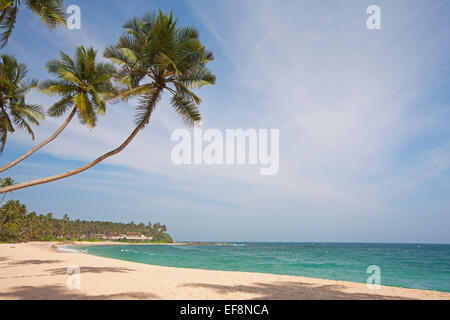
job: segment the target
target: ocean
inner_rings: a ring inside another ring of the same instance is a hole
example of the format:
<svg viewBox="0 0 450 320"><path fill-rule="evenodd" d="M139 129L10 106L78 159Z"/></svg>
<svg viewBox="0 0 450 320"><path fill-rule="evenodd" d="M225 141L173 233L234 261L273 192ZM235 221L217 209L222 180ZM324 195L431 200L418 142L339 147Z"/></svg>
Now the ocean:
<svg viewBox="0 0 450 320"><path fill-rule="evenodd" d="M94 255L154 265L214 270L237 271L292 275L335 280L341 280L365 283L372 273L367 273L367 268L374 265L379 267L380 273L380 284L382 285L450 292L450 245L444 244L385 244L363 243L233 243L229 245L106 245L77 247L77 249Z"/></svg>

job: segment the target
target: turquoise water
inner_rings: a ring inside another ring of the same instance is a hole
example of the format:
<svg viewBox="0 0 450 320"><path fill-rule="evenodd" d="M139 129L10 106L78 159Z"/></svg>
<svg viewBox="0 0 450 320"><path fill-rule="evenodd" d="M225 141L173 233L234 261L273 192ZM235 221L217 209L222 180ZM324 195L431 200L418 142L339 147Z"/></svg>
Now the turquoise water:
<svg viewBox="0 0 450 320"><path fill-rule="evenodd" d="M365 283L370 274L366 274L367 266L376 264L381 270L381 284L385 285L450 292L450 245L426 244L367 244L345 243L235 243L231 245L121 245L82 247L82 250L94 255L155 265L216 270L242 271L304 276L325 279L353 281Z"/></svg>

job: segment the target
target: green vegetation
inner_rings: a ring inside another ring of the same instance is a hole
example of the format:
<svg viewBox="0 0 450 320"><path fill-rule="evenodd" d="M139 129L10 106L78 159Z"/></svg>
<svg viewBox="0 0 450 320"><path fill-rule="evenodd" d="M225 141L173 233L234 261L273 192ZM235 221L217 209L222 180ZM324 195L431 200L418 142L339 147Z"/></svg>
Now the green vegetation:
<svg viewBox="0 0 450 320"><path fill-rule="evenodd" d="M146 13L142 18L133 18L124 25L124 33L118 40L116 44L105 49L103 56L114 64L96 62L97 52L90 48L78 47L73 58L61 51L59 59L47 62L47 69L56 78L40 82L35 79L27 79L27 67L12 56L1 55L0 62L0 154L5 147L8 137L17 129L23 129L34 139L34 128L45 118L42 106L26 104L26 99L30 90L36 88L47 94L61 96L60 100L48 108L46 114L55 117L70 114L55 133L18 158L0 167L0 172L10 169L59 136L76 114L83 124L92 128L96 125L97 115L105 113L106 104L136 98L139 102L135 114L136 123L130 135L114 149L97 157L92 161L76 169L47 177L16 183L10 178L0 179L0 204L13 191L59 180L78 174L123 151L148 124L157 104L164 95L168 95L175 113L189 126L202 119L198 107L202 101L193 91L203 86L215 84L216 76L205 66L213 60L213 54L200 42L198 31L192 27L180 27L172 12L168 15L160 11L156 13ZM26 207L18 201L10 200L0 208L0 241L13 241L79 239L90 241L117 237L104 233L120 233L116 240L127 241L122 234L131 233L143 235L143 242L153 236L152 242L172 242L172 238L166 232L166 227L157 223L153 225L71 220L66 216L62 219L54 219L52 214L42 215L27 211ZM0 48L6 45L16 23L18 10L25 5L37 15L50 28L67 25L62 0L0 0ZM113 64L118 66L117 71Z"/></svg>
<svg viewBox="0 0 450 320"><path fill-rule="evenodd" d="M213 60L213 54L200 42L197 29L190 27L180 27L173 14L157 13L147 13L141 18L133 18L124 25L125 32L114 46L107 47L103 56L120 67L117 71L110 65L95 62L96 52L91 49L77 48L75 60L61 52L60 60L53 60L47 64L48 71L57 76L57 80L48 80L40 84L40 89L47 93L61 95L62 99L47 110L50 116L60 116L74 106L71 114L54 135L32 149L24 155L0 168L0 172L9 169L55 138L68 123L77 110L79 119L91 127L95 126L96 113L103 113L106 107L103 99L114 102L121 100L126 102L132 98L137 98L139 102L136 108L135 127L128 137L117 147L83 166L73 170L47 177L19 183L0 188L1 194L66 178L80 173L89 169L108 158L122 152L148 123L158 102L166 93L171 99L171 105L180 118L189 126L202 119L198 107L202 100L192 91L203 86L215 84L216 78L205 66ZM3 132L7 134L9 123L0 123L4 127ZM115 86L110 85L110 79L115 79ZM31 127L23 124L30 133ZM0 88L0 98L4 89Z"/></svg>
<svg viewBox="0 0 450 320"><path fill-rule="evenodd" d="M25 79L28 72L27 68L24 64L20 63L12 56L2 54L0 58L0 152L3 152L7 140L8 134L14 132L16 128L24 129L34 140L34 132L30 124L39 125L39 121L44 120L44 113L41 106L26 103L25 96L31 89L36 87L39 82L35 79Z"/></svg>
<svg viewBox="0 0 450 320"><path fill-rule="evenodd" d="M112 64L96 62L97 52L92 48L85 49L83 46L76 48L74 59L63 52L60 52L60 59L55 59L48 62L47 67L48 72L56 76L56 79L43 81L38 84L37 80L30 82L34 86L38 86L41 92L52 96L57 95L63 97L48 109L47 114L52 117L60 117L72 109L68 117L56 131L49 137L31 149L20 157L1 167L0 168L0 173L16 165L55 139L68 125L76 114L81 122L91 128L95 127L97 120L97 114L105 115L106 109L106 104L103 99L107 95L111 95L114 89L110 78L116 70ZM6 133L9 131L3 128L4 134L0 133L2 148L6 142ZM32 134L31 128L28 124L27 129ZM5 61L1 66L5 69ZM22 74L22 79L25 75L26 74ZM21 109L25 109L22 105Z"/></svg>
<svg viewBox="0 0 450 320"><path fill-rule="evenodd" d="M113 90L113 87L110 80L115 71L114 65L107 63L100 63L96 62L97 53L92 47L87 49L82 46L77 48L73 59L63 52L60 52L60 59L55 59L48 62L47 67L48 72L56 76L56 80L47 80L40 83L39 88L41 91L49 95L59 95L63 98L48 109L48 114L53 117L60 117L73 107L77 111L78 117L82 124L85 124L92 128L96 125L97 115L106 113L106 105L102 98Z"/></svg>
<svg viewBox="0 0 450 320"><path fill-rule="evenodd" d="M163 233L155 239L158 239L156 240L140 240L139 243L172 243L174 242L171 236L167 233ZM136 241L137 240L132 240L122 239L117 241L124 243L135 243Z"/></svg>
<svg viewBox="0 0 450 320"><path fill-rule="evenodd" d="M125 242L149 242L162 243L173 242L171 236L166 233L167 227L158 223L152 224L121 223L109 222L72 220L66 215L61 219L54 218L52 212L45 215L39 215L34 212L28 212L26 206L17 200L9 200L0 209L0 242L37 241L62 241L66 240L79 241L103 241L104 239L98 237L99 235L118 234L140 234L147 237L151 237L154 239L141 241L133 240L119 240Z"/></svg>
<svg viewBox="0 0 450 320"><path fill-rule="evenodd" d="M66 15L63 8L63 0L22 0L22 4L25 4L31 11L35 13L48 28L52 29L61 25L66 26ZM4 47L7 43L15 26L21 2L20 0L0 0L0 48Z"/></svg>

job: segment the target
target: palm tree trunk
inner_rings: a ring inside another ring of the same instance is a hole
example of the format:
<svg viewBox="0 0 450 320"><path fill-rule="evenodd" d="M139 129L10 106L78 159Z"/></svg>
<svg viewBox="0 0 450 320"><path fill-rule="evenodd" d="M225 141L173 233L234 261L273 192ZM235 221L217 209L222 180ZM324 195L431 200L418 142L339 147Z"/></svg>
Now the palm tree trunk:
<svg viewBox="0 0 450 320"><path fill-rule="evenodd" d="M152 112L160 95L162 88L158 87L154 95L149 103L149 107L145 116L143 120L139 124L133 131L129 137L118 147L104 154L93 161L77 169L60 174L44 178L38 179L16 184L6 187L0 189L0 194L17 190L41 184L47 183L69 177L85 171L106 159L121 152L135 137L140 130L142 130L149 121Z"/></svg>
<svg viewBox="0 0 450 320"><path fill-rule="evenodd" d="M6 214L3 220L0 224L0 231L2 229L5 224L6 226L6 223L5 223L8 217L8 214Z"/></svg>
<svg viewBox="0 0 450 320"><path fill-rule="evenodd" d="M0 168L0 172L7 170L16 165L25 159L38 150L52 141L65 129L70 122L74 116L77 110L77 107L74 107L74 108L69 116L65 121L58 129L54 134L36 146L31 149L26 153L20 157L1 167Z"/></svg>
<svg viewBox="0 0 450 320"><path fill-rule="evenodd" d="M7 13L11 8L12 6L12 2L9 6L3 9L1 14L0 17L0 24L3 21ZM17 8L17 3L16 4L15 2L14 7Z"/></svg>
<svg viewBox="0 0 450 320"><path fill-rule="evenodd" d="M5 17L7 12L9 9L9 7L8 7L4 9L3 10L0 16L0 23L4 20L4 16Z"/></svg>

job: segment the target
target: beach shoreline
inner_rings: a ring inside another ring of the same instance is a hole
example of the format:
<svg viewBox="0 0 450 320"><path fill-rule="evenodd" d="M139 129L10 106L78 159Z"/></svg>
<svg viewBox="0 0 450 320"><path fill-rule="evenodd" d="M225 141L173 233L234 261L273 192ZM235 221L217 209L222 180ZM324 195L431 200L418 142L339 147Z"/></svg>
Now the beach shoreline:
<svg viewBox="0 0 450 320"><path fill-rule="evenodd" d="M383 286L378 289L370 289L363 283L261 273L180 268L151 265L95 256L81 252L68 252L50 247L56 244L51 242L30 242L13 245L9 244L0 244L0 299L133 299L210 300L222 299L226 300L277 299L308 300L321 299L362 299L366 300L377 299L439 299L450 300L450 293L425 290ZM80 289L69 289L66 284L70 276L66 273L68 267L80 268ZM106 242L74 242L75 246L104 245L128 245L128 243Z"/></svg>
<svg viewBox="0 0 450 320"><path fill-rule="evenodd" d="M231 243L223 242L188 242L184 241L164 242L128 242L112 241L106 240L104 241L47 241L34 241L33 243L47 244L51 245L60 246L88 246L109 245L232 245Z"/></svg>

